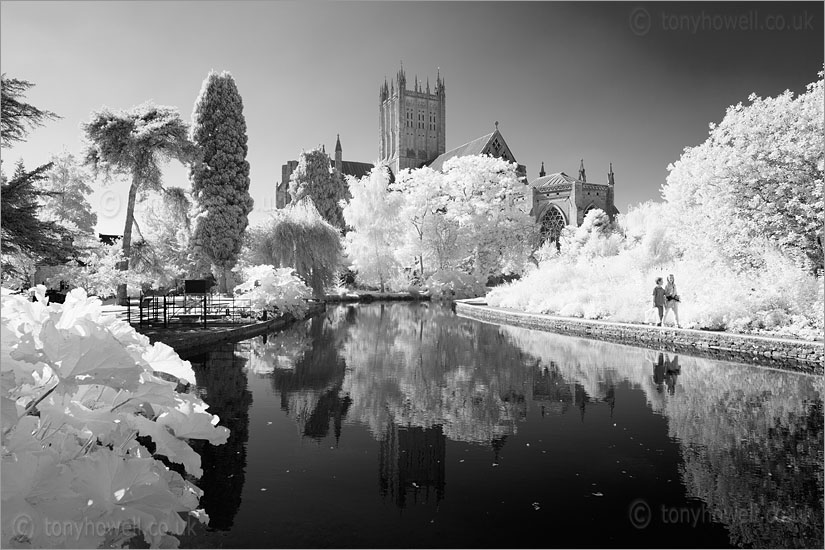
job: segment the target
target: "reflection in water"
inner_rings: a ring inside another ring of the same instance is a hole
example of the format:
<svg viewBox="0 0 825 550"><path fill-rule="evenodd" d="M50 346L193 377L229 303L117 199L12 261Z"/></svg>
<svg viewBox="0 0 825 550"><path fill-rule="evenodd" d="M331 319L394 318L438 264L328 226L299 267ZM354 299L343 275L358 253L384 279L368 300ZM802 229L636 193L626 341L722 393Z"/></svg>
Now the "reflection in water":
<svg viewBox="0 0 825 550"><path fill-rule="evenodd" d="M669 435L679 440L683 462L679 471L689 495L704 501L706 516L726 525L732 545L764 547L821 547L823 542L823 407L821 378L690 357L659 353L656 358L651 351L503 326L503 331L528 354L541 362L553 357L561 374L569 380L576 380L595 396L622 379L643 390L652 409L667 418ZM668 399L663 396L662 387L667 386Z"/></svg>
<svg viewBox="0 0 825 550"><path fill-rule="evenodd" d="M444 495L446 456L446 439L440 426L425 429L418 427L399 428L395 423L390 423L380 443L379 458L379 491L382 497L389 496L399 508L405 508L408 493L412 495L414 503L422 502L441 501Z"/></svg>
<svg viewBox="0 0 825 550"><path fill-rule="evenodd" d="M244 367L247 359L235 353L233 344L229 344L202 355L189 358L195 372L197 391L209 406L209 412L220 416L220 424L230 429L230 436L226 444L214 446L204 441L193 439L190 443L201 456L204 473L197 485L205 492L200 503L210 517L209 528L213 530L228 530L233 524L235 516L241 504L241 495L245 481L246 447L248 439L249 409L252 403L252 396L247 387L247 375Z"/></svg>
<svg viewBox="0 0 825 550"><path fill-rule="evenodd" d="M526 417L533 386L532 371L523 367L524 354L493 326L469 322L457 317L448 308L435 305L385 304L381 307L359 308L356 322L348 327L348 337L343 346L342 354L349 368L342 389L352 397L351 417L368 425L377 440L384 436L383 427L390 423L427 429L440 425L445 436L451 440L489 444L516 430L516 423Z"/></svg>
<svg viewBox="0 0 825 550"><path fill-rule="evenodd" d="M340 391L344 376L346 365L338 352L339 335L336 327L344 321L343 315L336 314L337 310L330 315L317 316L296 324L279 334L257 338L250 341L250 371L270 379L274 390L280 395L281 409L296 420L303 435L316 440L327 437L332 423L336 441L340 439L342 424L351 404L351 399Z"/></svg>
<svg viewBox="0 0 825 550"><path fill-rule="evenodd" d="M668 435L678 443L681 456L679 471L687 499L701 499L708 517L726 527L731 544L762 547L823 546L823 441L822 382L820 378L509 327L485 324L457 317L448 309L434 304L395 303L340 307L277 335L251 341L249 371L270 379L285 412L296 421L303 436L318 439L328 436L331 425L337 440L349 424L364 424L378 442L379 493L402 508L412 502L437 503L445 499L445 467L447 440L483 445L491 450L494 465L500 462L506 441L517 436L520 423L574 413L577 423L599 423L598 407L613 417L618 389L630 387L642 392L650 410L667 420Z"/></svg>
<svg viewBox="0 0 825 550"><path fill-rule="evenodd" d="M653 380L657 390L660 394L666 385L668 394L675 395L676 380L680 372L680 367L678 361L678 355L667 354L667 360L664 353L659 353L657 362L653 366Z"/></svg>

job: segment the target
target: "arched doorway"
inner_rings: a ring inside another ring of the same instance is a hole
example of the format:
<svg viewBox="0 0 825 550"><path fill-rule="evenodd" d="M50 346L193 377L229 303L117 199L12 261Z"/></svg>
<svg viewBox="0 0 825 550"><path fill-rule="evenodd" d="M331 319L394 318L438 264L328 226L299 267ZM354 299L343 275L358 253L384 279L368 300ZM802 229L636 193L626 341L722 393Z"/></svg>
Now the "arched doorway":
<svg viewBox="0 0 825 550"><path fill-rule="evenodd" d="M555 243L557 248L559 248L559 239L562 229L567 225L563 214L559 208L555 206L550 206L542 217L540 233L540 242L542 245L548 240Z"/></svg>

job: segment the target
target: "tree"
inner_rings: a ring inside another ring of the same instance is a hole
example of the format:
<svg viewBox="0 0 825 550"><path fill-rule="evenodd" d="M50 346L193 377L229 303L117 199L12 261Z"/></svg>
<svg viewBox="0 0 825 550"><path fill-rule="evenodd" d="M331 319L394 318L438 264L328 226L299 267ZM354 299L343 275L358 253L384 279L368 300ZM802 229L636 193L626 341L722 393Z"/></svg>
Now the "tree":
<svg viewBox="0 0 825 550"><path fill-rule="evenodd" d="M384 165L378 165L370 173L359 179L349 177L349 187L352 198L343 208L343 216L346 224L353 229L345 237L347 253L353 261L360 279L367 284L379 283L381 292L385 292L385 284L397 274L400 266L395 253L403 236L399 216L403 198L400 193L389 191L389 169Z"/></svg>
<svg viewBox="0 0 825 550"><path fill-rule="evenodd" d="M98 241L91 246L80 252L77 260L72 260L62 264L48 268L47 272L46 285L51 288L58 289L68 287L69 289L82 288L90 295L95 295L101 298L107 298L115 295L121 285L127 285L131 287L141 287L145 284L156 283L156 277L131 269L124 271L119 268L123 258L122 248L117 244L107 244Z"/></svg>
<svg viewBox="0 0 825 550"><path fill-rule="evenodd" d="M298 165L290 177L289 192L293 203L307 196L311 197L313 203L323 218L340 230L344 230L344 221L340 202L349 198L345 183L332 169L329 156L320 149L316 148L308 152L302 152L298 160Z"/></svg>
<svg viewBox="0 0 825 550"><path fill-rule="evenodd" d="M139 235L133 242L131 262L134 269L152 279L160 287L175 286L175 280L186 275L195 276L203 266L196 266L195 255L191 254L192 225L191 221L193 206L187 191L179 187L167 187L159 192L149 191L136 207L135 226Z"/></svg>
<svg viewBox="0 0 825 550"><path fill-rule="evenodd" d="M489 275L500 273L519 273L523 268L535 240L536 223L528 212L529 207L524 195L525 186L518 180L515 163L483 155L452 158L444 164L446 187L450 192L451 198L446 215L458 222L461 228L458 246L468 253L472 273L481 280L486 280Z"/></svg>
<svg viewBox="0 0 825 550"><path fill-rule="evenodd" d="M52 261L66 260L74 251L68 231L52 221L44 221L39 216L39 202L50 194L39 187L45 178L45 174L51 167L51 163L44 164L31 171L26 171L21 159L17 164L14 175L9 181L0 169L0 192L2 196L0 203L0 233L2 237L2 259L3 279L17 278L20 284L31 285L34 267L39 260L46 257ZM41 126L46 119L58 118L56 114L33 106L23 101L24 92L34 85L27 81L7 78L4 73L0 77L0 125L2 137L0 141L4 149L15 143L24 141L30 129Z"/></svg>
<svg viewBox="0 0 825 550"><path fill-rule="evenodd" d="M44 221L39 218L40 207L39 202L45 195L38 184L46 178L46 173L51 167L50 162L31 171L26 171L21 160L17 165L15 173L9 182L3 175L0 187L2 198L0 205L0 212L2 239L2 268L6 275L15 275L22 278L21 283L31 285L34 265L42 259L48 259L51 264L67 261L75 252L72 242L72 235L67 229L53 221Z"/></svg>
<svg viewBox="0 0 825 550"><path fill-rule="evenodd" d="M2 131L2 147L8 147L14 143L23 141L30 130L43 125L46 120L61 117L50 111L40 109L24 102L23 97L26 91L35 85L28 81L6 77L5 72L0 77L0 127Z"/></svg>
<svg viewBox="0 0 825 550"><path fill-rule="evenodd" d="M220 292L227 293L227 277L237 261L243 242L243 236L248 223L248 215L254 204L249 192L249 164L246 160L247 148L246 122L243 113L243 103L234 80L229 72L216 73L212 70L204 81L192 114L192 139L201 151L201 161L192 166L190 173L194 197L200 212L197 216L194 237L196 245L211 262L216 270Z"/></svg>
<svg viewBox="0 0 825 550"><path fill-rule="evenodd" d="M392 191L400 193L403 197L402 209L399 215L402 220L403 236L400 254L413 258L418 264L418 271L423 279L428 274L424 266L429 266L432 256L431 237L442 233L433 231L437 215L444 212L446 195L440 191L444 183L442 174L427 167L423 167L415 170L401 170L394 183L389 186ZM446 267L439 254L438 259L434 261L438 268Z"/></svg>
<svg viewBox="0 0 825 550"><path fill-rule="evenodd" d="M795 98L789 90L774 98L760 98L753 94L749 97L750 105L737 104L728 108L724 118L718 125L711 124L708 140L696 147L687 148L679 160L669 167L670 173L662 190L663 196L675 209L682 233L692 241L693 248L718 250L731 264L740 268L760 265L760 245L755 250L751 243L755 240L779 245L786 253L798 257L814 273L823 272L822 230L823 208L823 170L825 166L825 132L823 120L823 80L820 72L820 80L807 86L807 91Z"/></svg>
<svg viewBox="0 0 825 550"><path fill-rule="evenodd" d="M286 208L277 210L265 224L251 228L248 234L248 242L245 261L246 265L271 265L279 267L293 267L312 289L316 298L323 297L326 288L336 283L341 261L341 239L338 230L322 218L309 197L305 197L295 203L290 203Z"/></svg>
<svg viewBox="0 0 825 550"><path fill-rule="evenodd" d="M92 113L90 121L82 125L88 143L85 162L93 168L95 173L103 173L107 178L114 174L131 175L122 245L124 259L120 266L123 271L128 269L131 250L135 203L139 190L158 189L162 188L161 163L174 158L186 164L195 158L196 151L187 136L188 128L175 108L155 105L149 101L128 110L113 111L106 107ZM119 303L125 304L127 300L126 285L120 284L117 295Z"/></svg>
<svg viewBox="0 0 825 550"><path fill-rule="evenodd" d="M41 217L46 221L54 221L72 231L78 236L93 237L97 220L97 215L91 211L91 206L86 197L93 191L88 183L91 177L75 160L74 156L67 152L52 156L51 165L42 186L47 193L41 199L42 213Z"/></svg>
<svg viewBox="0 0 825 550"><path fill-rule="evenodd" d="M521 272L535 242L536 224L529 214L523 184L519 182L515 164L487 156L466 156L451 159L445 164L443 174L424 168L400 174L399 181L393 188L402 192L409 201L405 206L403 216L408 221L406 242L409 250L415 251L423 271L423 257L432 256L438 269L461 270L485 281L489 275L498 273Z"/></svg>

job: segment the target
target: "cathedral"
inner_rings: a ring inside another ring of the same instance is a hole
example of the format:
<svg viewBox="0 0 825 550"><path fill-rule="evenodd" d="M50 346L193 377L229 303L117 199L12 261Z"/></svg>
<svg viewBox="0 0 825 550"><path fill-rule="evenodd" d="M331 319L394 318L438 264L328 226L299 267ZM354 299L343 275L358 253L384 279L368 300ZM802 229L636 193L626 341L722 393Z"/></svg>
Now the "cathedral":
<svg viewBox="0 0 825 550"><path fill-rule="evenodd" d="M573 178L562 172L546 175L543 162L538 178L530 182L532 205L531 211L537 222L541 224L541 242L548 240L557 243L562 229L568 225L580 226L587 212L593 209L602 209L612 220L618 212L614 202L614 174L611 162L606 183L588 182L582 158L579 171L578 178Z"/></svg>
<svg viewBox="0 0 825 550"><path fill-rule="evenodd" d="M531 213L541 225L542 242L548 239L557 243L562 228L567 225L580 225L589 210L599 207L612 218L618 213L614 203L614 175L611 163L606 183L587 182L583 159L576 179L562 172L547 175L542 164L538 179L528 181L526 167L518 163L495 122L495 131L446 151L446 95L444 79L437 73L435 85L432 89L428 80L424 84L415 76L411 90L407 88L406 75L402 67L389 83L386 79L379 89L379 128L378 159L390 168L391 177L403 170L427 166L439 171L450 158L474 155L488 155L515 163L521 180L530 190L532 205ZM373 168L373 164L342 160L342 149L339 135L336 144L334 160L330 160L331 168L341 174L362 177ZM289 178L297 166L297 161L291 160L282 166L282 179L276 189L276 208L283 208L290 200L288 192Z"/></svg>

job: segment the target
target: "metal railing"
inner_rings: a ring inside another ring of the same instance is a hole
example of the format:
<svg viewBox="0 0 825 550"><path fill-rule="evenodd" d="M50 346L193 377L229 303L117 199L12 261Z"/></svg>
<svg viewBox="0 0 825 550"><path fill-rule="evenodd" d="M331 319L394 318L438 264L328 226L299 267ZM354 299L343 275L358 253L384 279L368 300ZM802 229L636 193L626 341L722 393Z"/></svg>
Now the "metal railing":
<svg viewBox="0 0 825 550"><path fill-rule="evenodd" d="M136 321L139 326L160 325L166 328L170 326L215 325L232 325L252 323L258 320L256 314L252 311L249 299L217 294L150 295L141 294L138 299ZM127 321L131 324L135 322L132 302L130 298L127 310ZM266 320L266 311L262 318Z"/></svg>

